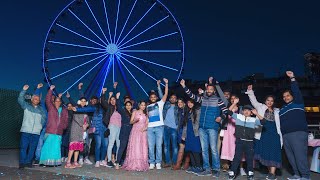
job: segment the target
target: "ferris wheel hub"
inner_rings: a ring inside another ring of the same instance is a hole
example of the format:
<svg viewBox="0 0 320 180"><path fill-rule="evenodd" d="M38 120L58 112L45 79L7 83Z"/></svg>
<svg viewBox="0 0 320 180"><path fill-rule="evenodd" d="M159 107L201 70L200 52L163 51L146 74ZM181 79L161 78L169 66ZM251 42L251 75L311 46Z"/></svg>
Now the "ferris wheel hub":
<svg viewBox="0 0 320 180"><path fill-rule="evenodd" d="M118 46L116 44L110 43L112 44L107 45L106 49L107 53L112 54L116 54L118 51Z"/></svg>

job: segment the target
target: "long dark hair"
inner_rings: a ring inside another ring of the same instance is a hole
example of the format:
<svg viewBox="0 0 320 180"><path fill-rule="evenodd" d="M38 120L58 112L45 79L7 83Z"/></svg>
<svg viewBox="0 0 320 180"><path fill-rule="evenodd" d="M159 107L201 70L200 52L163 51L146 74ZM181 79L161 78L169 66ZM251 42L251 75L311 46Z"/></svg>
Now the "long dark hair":
<svg viewBox="0 0 320 180"><path fill-rule="evenodd" d="M184 126L187 125L189 119L189 112L191 113L190 115L194 116L193 117L192 122L195 123L197 115L196 109L195 102L193 99L189 99L187 102L188 105L188 102L190 102L195 105L191 108L187 107L189 106L187 105L186 105L188 110L184 117L184 123L183 121Z"/></svg>
<svg viewBox="0 0 320 180"><path fill-rule="evenodd" d="M132 107L130 111L127 110L126 107L124 107L124 110L126 114L126 116L130 118L132 114L133 110L133 107ZM126 104L131 104L129 105L134 106L132 104L130 101L126 101L128 102L125 102L124 106L128 105Z"/></svg>
<svg viewBox="0 0 320 180"><path fill-rule="evenodd" d="M109 102L109 106L111 114L112 115L116 109L116 105L112 105L111 102L111 98L114 98L117 104L117 100L118 101L115 96L111 96L113 97L110 97Z"/></svg>
<svg viewBox="0 0 320 180"><path fill-rule="evenodd" d="M147 114L147 102L143 100L142 100L140 101L139 101L137 109L137 110L141 109L138 107L142 104L140 103L145 103L146 107L144 111L143 109L143 112L146 116Z"/></svg>
<svg viewBox="0 0 320 180"><path fill-rule="evenodd" d="M274 95L268 95L265 97L265 101L264 101L265 103L268 98L272 98L274 102L271 108L274 109L275 107L275 105L276 101L275 103L276 99Z"/></svg>

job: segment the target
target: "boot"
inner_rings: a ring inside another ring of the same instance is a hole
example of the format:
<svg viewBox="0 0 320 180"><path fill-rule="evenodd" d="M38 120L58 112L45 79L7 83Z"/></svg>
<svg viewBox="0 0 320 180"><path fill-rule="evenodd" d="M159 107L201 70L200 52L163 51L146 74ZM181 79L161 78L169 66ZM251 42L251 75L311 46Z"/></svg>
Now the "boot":
<svg viewBox="0 0 320 180"><path fill-rule="evenodd" d="M183 159L184 153L184 151L179 151L176 164L173 166L173 170L180 170L181 168L181 164Z"/></svg>
<svg viewBox="0 0 320 180"><path fill-rule="evenodd" d="M185 158L185 163L184 161L183 169L186 170L189 168L190 160L190 156L188 153Z"/></svg>

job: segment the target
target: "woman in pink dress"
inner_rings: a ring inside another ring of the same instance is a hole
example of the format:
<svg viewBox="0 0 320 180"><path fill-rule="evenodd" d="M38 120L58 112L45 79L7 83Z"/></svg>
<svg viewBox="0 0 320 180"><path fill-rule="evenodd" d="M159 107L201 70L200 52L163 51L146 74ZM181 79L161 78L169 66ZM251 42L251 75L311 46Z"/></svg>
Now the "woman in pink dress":
<svg viewBox="0 0 320 180"><path fill-rule="evenodd" d="M139 104L138 110L133 112L132 116L131 117L130 123L133 124L133 127L130 134L125 161L122 168L126 170L133 171L146 171L149 169L148 158L148 152L147 133L146 131L148 126L148 122L146 108L146 102L142 101Z"/></svg>

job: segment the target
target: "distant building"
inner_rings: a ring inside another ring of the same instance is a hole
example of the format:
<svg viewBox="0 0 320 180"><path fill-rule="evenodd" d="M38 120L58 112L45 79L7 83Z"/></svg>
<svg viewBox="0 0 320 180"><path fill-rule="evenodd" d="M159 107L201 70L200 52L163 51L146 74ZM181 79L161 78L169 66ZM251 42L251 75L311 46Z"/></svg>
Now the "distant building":
<svg viewBox="0 0 320 180"><path fill-rule="evenodd" d="M305 61L305 73L309 81L313 83L320 83L320 55L319 53L315 53L311 52L312 53L307 53L304 55Z"/></svg>

